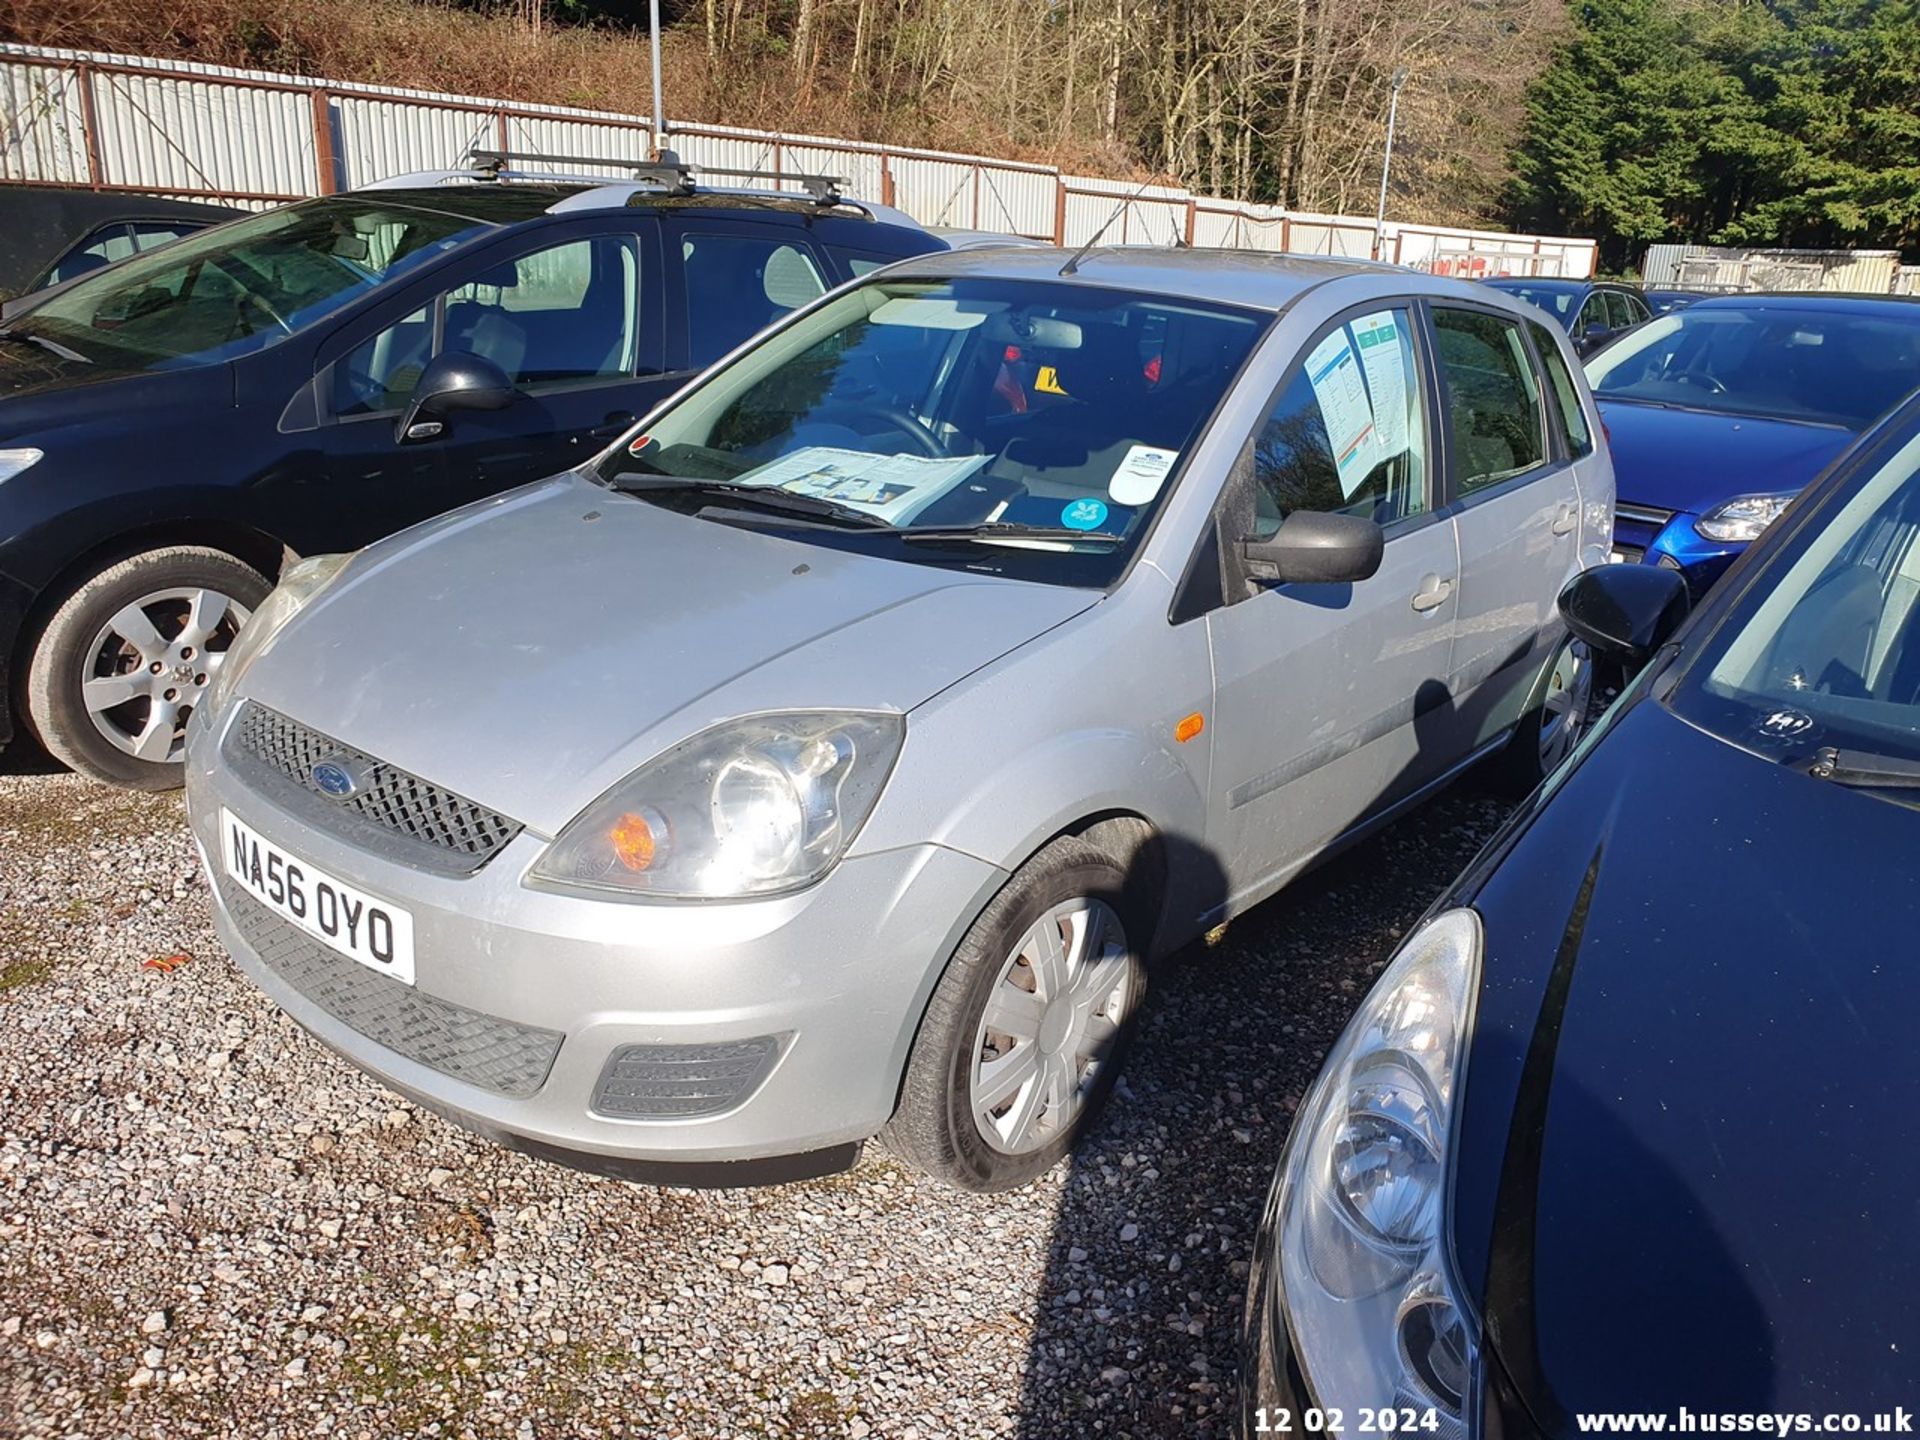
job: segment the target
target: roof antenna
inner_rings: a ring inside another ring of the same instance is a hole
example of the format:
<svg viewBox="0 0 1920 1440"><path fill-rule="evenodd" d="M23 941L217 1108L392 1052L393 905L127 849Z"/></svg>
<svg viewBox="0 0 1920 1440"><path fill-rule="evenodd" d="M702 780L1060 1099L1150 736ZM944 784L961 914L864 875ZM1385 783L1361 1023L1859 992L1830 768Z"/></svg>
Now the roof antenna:
<svg viewBox="0 0 1920 1440"><path fill-rule="evenodd" d="M1068 260L1057 273L1062 277L1076 274L1080 263L1097 244L1114 222L1144 191L1152 183L1150 179L1143 182L1129 195L1120 202L1093 234Z"/></svg>

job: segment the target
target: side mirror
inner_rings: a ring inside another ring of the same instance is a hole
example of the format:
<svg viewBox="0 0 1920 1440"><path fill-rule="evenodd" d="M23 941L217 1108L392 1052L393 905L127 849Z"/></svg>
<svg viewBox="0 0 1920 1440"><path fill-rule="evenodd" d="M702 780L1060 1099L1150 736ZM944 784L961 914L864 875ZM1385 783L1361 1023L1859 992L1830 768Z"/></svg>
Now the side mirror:
<svg viewBox="0 0 1920 1440"><path fill-rule="evenodd" d="M1343 583L1365 580L1376 573L1382 561L1385 536L1379 524L1367 518L1339 513L1299 511L1286 517L1272 538L1242 541L1241 552L1247 567L1256 577L1279 583Z"/></svg>
<svg viewBox="0 0 1920 1440"><path fill-rule="evenodd" d="M1614 333L1608 326L1589 326L1579 338L1576 345L1577 353L1585 355L1597 349L1611 339Z"/></svg>
<svg viewBox="0 0 1920 1440"><path fill-rule="evenodd" d="M443 431L445 415L457 410L500 410L510 404L516 393L510 377L494 362L473 354L451 351L436 356L423 370L396 428L396 443L402 444L435 438Z"/></svg>
<svg viewBox="0 0 1920 1440"><path fill-rule="evenodd" d="M1569 630L1598 654L1622 663L1630 675L1642 667L1674 634L1690 610L1690 596L1682 575L1662 567L1627 562L1593 567L1574 577L1563 589L1557 603Z"/></svg>

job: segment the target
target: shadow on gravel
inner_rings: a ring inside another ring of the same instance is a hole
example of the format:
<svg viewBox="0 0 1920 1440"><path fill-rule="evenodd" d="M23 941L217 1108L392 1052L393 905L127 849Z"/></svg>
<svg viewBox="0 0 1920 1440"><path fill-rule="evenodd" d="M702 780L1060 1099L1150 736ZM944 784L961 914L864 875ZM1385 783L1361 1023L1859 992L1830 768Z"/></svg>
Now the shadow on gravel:
<svg viewBox="0 0 1920 1440"><path fill-rule="evenodd" d="M55 775L65 773L64 767L50 757L27 736L19 736L0 748L0 777Z"/></svg>
<svg viewBox="0 0 1920 1440"><path fill-rule="evenodd" d="M1406 930L1485 842L1509 809L1472 776L1244 916L1213 943L1200 942L1161 962L1112 1107L1072 1161L1052 1234L1018 1412L1020 1440L1112 1435L1140 1440L1232 1434L1238 1328L1251 1241L1293 1110L1330 1045Z"/></svg>

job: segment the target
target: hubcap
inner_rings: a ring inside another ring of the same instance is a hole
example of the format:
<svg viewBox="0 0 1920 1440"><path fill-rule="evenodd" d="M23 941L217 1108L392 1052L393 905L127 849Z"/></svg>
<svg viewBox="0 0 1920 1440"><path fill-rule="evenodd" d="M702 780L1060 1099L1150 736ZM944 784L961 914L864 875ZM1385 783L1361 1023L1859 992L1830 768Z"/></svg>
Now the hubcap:
<svg viewBox="0 0 1920 1440"><path fill-rule="evenodd" d="M1539 737L1539 757L1542 774L1551 771L1570 752L1585 727L1591 703L1592 667L1586 647L1579 642L1570 641L1563 645L1556 657L1543 701Z"/></svg>
<svg viewBox="0 0 1920 1440"><path fill-rule="evenodd" d="M1006 960L989 996L977 1034L970 1072L970 1108L982 1137L998 1152L1017 1155L1043 1147L1071 1128L1137 997L1124 929L1115 911L1101 900L1078 898L1052 907L1027 930Z"/></svg>
<svg viewBox="0 0 1920 1440"><path fill-rule="evenodd" d="M186 587L155 592L126 605L100 629L88 650L82 677L82 700L95 729L121 752L152 763L173 763L183 758L187 720L213 679L250 611L227 595L212 589Z"/></svg>

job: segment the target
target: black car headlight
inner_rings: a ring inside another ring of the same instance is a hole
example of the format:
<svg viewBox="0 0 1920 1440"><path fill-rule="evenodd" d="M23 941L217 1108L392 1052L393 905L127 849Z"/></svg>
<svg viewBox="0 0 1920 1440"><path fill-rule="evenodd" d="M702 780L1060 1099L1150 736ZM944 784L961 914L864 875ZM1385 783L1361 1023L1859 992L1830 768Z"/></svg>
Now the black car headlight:
<svg viewBox="0 0 1920 1440"><path fill-rule="evenodd" d="M1446 1223L1449 1145L1481 962L1481 924L1472 910L1456 909L1437 916L1406 941L1334 1048L1298 1116L1278 1176L1271 1244L1284 1310L1271 1321L1286 1324L1297 1361L1321 1410L1341 1410L1348 1428L1359 1428L1361 1411L1412 1407L1419 1430L1442 1437L1463 1437L1478 1356L1478 1325L1462 1303L1451 1269Z"/></svg>

